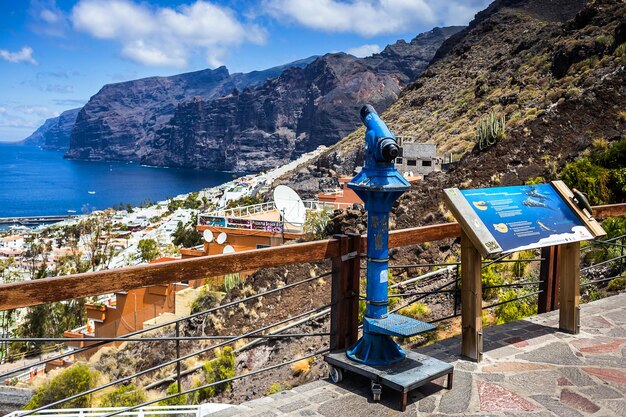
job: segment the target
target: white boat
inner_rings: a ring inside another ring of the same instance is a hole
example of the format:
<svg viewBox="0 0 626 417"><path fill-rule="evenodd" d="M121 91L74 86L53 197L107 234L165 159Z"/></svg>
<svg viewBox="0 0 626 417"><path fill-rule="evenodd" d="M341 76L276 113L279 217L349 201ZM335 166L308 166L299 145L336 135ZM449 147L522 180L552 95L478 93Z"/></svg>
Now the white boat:
<svg viewBox="0 0 626 417"><path fill-rule="evenodd" d="M97 193L95 192L97 191L88 191L88 193L92 195Z"/></svg>

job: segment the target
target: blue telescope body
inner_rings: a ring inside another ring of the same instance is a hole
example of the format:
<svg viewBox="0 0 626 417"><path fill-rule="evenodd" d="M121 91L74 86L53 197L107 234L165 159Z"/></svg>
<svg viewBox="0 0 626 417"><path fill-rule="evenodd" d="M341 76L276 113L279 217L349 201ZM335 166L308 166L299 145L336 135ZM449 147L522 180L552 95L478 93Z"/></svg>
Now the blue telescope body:
<svg viewBox="0 0 626 417"><path fill-rule="evenodd" d="M347 185L363 200L368 214L367 253L367 273L366 310L363 325L363 337L345 352L350 359L369 365L386 365L405 360L406 354L391 336L407 337L435 329L433 325L396 314L388 314L388 247L389 213L394 203L411 185L394 167L394 162L400 151L395 137L370 104L360 110L361 119L367 128L365 138L365 166Z"/></svg>

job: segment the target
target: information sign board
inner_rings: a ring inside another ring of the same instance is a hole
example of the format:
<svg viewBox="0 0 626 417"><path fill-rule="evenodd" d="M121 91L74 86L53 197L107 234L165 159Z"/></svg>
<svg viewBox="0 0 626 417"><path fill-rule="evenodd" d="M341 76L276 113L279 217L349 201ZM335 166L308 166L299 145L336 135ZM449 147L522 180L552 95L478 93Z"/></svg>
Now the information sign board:
<svg viewBox="0 0 626 417"><path fill-rule="evenodd" d="M450 208L483 256L493 256L498 254L594 239L593 235L582 220L577 216L569 205L551 184L530 185L462 190L454 188L444 190L446 199Z"/></svg>

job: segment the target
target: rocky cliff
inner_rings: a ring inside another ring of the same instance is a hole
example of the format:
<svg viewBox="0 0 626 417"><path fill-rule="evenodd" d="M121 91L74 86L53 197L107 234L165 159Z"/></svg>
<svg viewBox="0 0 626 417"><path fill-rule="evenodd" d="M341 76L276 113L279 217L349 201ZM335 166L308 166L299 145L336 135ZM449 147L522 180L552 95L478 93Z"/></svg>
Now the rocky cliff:
<svg viewBox="0 0 626 417"><path fill-rule="evenodd" d="M305 66L316 58L311 57L290 64L244 74L240 73L230 74L225 66L213 70L209 69L167 77L153 77L114 84L105 85L97 94L92 97L79 113L71 137L70 149L65 157L72 159L105 160L140 160L147 151L147 143L171 118L180 102L193 97L200 97L207 100L219 97L237 88L241 89L259 84L282 73L286 68Z"/></svg>
<svg viewBox="0 0 626 417"><path fill-rule="evenodd" d="M381 53L365 58L358 58L344 53L326 54L303 68L292 68L256 87L233 91L228 95L212 100L199 98L179 104L173 119L156 133L153 140L148 143L141 162L152 165L181 166L246 171L255 171L276 167L322 145L332 145L359 125L358 108L365 102L375 103L382 110L395 101L403 88L425 68L442 42L462 28L438 28L418 36L410 42L400 41L385 48Z"/></svg>
<svg viewBox="0 0 626 417"><path fill-rule="evenodd" d="M451 171L431 174L402 197L397 208L398 226L405 227L444 220L440 191L447 187L472 187L520 184L539 175L546 180L557 179L562 168L596 146L607 146L626 135L626 21L626 3L607 0L598 0L585 5L579 0L556 0L548 2L536 0L507 0L496 2L479 14L469 27L444 43L433 62L381 116L394 133L411 141L437 143L439 154L450 153L458 162ZM324 153L318 160L279 181L291 185L306 196L319 191L318 184L334 172L351 176L355 167L362 165L363 128L361 128ZM505 138L482 152L475 146L477 122L492 112L506 116Z"/></svg>
<svg viewBox="0 0 626 417"><path fill-rule="evenodd" d="M78 114L81 108L77 108L63 112L58 117L47 119L42 126L35 131L32 135L20 142L21 144L39 146L45 149L56 150L65 150L69 148L70 139L72 130Z"/></svg>
<svg viewBox="0 0 626 417"><path fill-rule="evenodd" d="M425 68L443 41L462 28L450 27L431 31L418 36L410 42L400 41L387 47L379 54L366 58L359 58L341 53L301 61L266 71L229 75L225 67L167 78L157 77L105 86L80 112L74 128L68 158L132 160L151 165L189 167L249 171L273 168L321 145L331 145L353 130L360 123L354 112L365 100L384 108L397 99L401 90Z"/></svg>

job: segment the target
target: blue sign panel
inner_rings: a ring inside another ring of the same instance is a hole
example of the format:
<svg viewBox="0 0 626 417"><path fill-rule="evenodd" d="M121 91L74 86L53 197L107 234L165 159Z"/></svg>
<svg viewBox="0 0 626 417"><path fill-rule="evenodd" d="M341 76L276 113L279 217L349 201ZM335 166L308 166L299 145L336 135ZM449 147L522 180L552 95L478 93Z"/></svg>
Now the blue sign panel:
<svg viewBox="0 0 626 417"><path fill-rule="evenodd" d="M452 189L445 190L447 196L464 219L463 223L478 237L484 247L491 253L517 251L592 239L594 237L563 199L550 184L463 190Z"/></svg>

